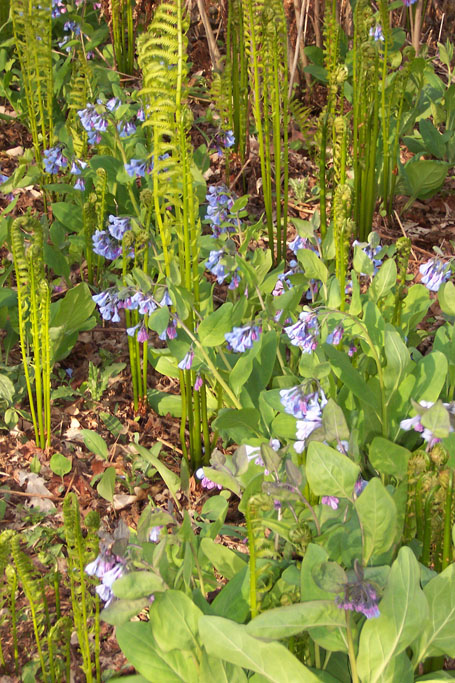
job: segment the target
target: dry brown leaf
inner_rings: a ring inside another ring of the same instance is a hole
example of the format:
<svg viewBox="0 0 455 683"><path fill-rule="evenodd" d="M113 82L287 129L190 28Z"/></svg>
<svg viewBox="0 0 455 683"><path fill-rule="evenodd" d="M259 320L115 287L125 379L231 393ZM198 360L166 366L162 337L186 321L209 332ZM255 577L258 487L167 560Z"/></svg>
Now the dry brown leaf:
<svg viewBox="0 0 455 683"><path fill-rule="evenodd" d="M114 494L113 499L113 507L115 511L121 510L131 505L139 499L136 495L122 494Z"/></svg>

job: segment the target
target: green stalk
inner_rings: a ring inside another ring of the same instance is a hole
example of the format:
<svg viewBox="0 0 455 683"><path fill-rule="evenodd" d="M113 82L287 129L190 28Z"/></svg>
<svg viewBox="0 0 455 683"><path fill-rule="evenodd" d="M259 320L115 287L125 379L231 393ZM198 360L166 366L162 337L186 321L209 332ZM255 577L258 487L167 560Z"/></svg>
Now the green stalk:
<svg viewBox="0 0 455 683"><path fill-rule="evenodd" d="M433 488L428 494L425 501L424 512L422 550L421 563L428 567L430 563L431 537L432 526L431 521L433 500L437 488Z"/></svg>
<svg viewBox="0 0 455 683"><path fill-rule="evenodd" d="M249 593L249 601L251 620L257 615L258 610L257 607L257 597L256 574L256 559L255 540L251 516L252 515L251 508L251 501L248 501L245 517L246 521L248 541L250 557L249 560L249 576L250 580Z"/></svg>
<svg viewBox="0 0 455 683"><path fill-rule="evenodd" d="M452 541L452 505L454 481L454 471L450 469L449 482L446 497L444 515L444 530L442 554L442 563L441 568L443 570L451 564L453 560Z"/></svg>
<svg viewBox="0 0 455 683"><path fill-rule="evenodd" d="M352 683L359 683L359 679L357 671L357 666L354 645L352 634L351 625L351 614L349 610L345 610L346 622L347 641L348 649L348 654L351 672Z"/></svg>

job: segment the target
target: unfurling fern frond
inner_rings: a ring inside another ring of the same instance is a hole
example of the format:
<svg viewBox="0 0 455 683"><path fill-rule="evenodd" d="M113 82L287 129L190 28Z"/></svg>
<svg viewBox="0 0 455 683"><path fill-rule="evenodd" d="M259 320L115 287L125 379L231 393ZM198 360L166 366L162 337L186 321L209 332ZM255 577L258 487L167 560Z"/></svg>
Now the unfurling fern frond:
<svg viewBox="0 0 455 683"><path fill-rule="evenodd" d="M53 78L51 36L52 26L52 0L40 0L40 2L31 2L27 0L14 0L11 7L15 43L21 67L21 79L27 104L30 129L32 136L36 161L41 162L40 143L46 148L52 146L53 136Z"/></svg>
<svg viewBox="0 0 455 683"><path fill-rule="evenodd" d="M29 557L21 550L19 535L15 534L11 540L11 551L20 584L26 596L31 614L34 633L44 681L47 680L47 675L42 644L42 638L44 629L45 611L45 606L43 600L43 595L40 576L34 567Z"/></svg>

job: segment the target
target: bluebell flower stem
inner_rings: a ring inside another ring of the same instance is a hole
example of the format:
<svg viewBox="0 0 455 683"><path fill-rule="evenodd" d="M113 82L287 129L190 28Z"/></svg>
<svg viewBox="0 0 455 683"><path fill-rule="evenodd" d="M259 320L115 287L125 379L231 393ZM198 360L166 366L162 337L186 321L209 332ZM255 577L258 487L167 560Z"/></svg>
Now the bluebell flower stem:
<svg viewBox="0 0 455 683"><path fill-rule="evenodd" d="M349 664L350 662L352 683L359 683L359 680L357 672L356 656L355 653L351 627L351 613L349 610L345 610L346 622L346 630L348 650Z"/></svg>
<svg viewBox="0 0 455 683"><path fill-rule="evenodd" d="M450 469L449 482L446 494L444 517L444 532L442 554L442 571L451 564L453 558L452 543L452 503L454 479L454 471Z"/></svg>

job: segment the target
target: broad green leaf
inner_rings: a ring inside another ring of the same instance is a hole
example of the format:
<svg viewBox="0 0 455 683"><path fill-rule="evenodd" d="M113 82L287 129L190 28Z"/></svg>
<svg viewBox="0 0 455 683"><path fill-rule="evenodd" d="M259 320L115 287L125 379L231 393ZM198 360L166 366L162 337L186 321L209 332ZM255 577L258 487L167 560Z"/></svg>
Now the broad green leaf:
<svg viewBox="0 0 455 683"><path fill-rule="evenodd" d="M353 366L346 354L331 346L326 344L324 347L324 351L330 361L333 370L336 375L347 388L360 400L361 404L366 404L370 406L379 417L381 414L381 409L373 393L369 390L368 386L361 375Z"/></svg>
<svg viewBox="0 0 455 683"><path fill-rule="evenodd" d="M422 662L428 657L441 656L455 657L455 564L451 564L440 574L429 581L424 588L424 593L428 601L429 609L429 617L425 622L424 629L413 647L415 663Z"/></svg>
<svg viewBox="0 0 455 683"><path fill-rule="evenodd" d="M450 431L450 423L449 414L442 401L438 400L436 403L423 413L421 420L423 426L430 430L433 435L438 438L444 438L448 436Z"/></svg>
<svg viewBox="0 0 455 683"><path fill-rule="evenodd" d="M404 192L413 198L420 199L428 199L441 189L448 172L449 164L441 161L420 159L416 161L408 161L405 165L400 168L404 182Z"/></svg>
<svg viewBox="0 0 455 683"><path fill-rule="evenodd" d="M301 568L301 577L300 582L301 598L302 602L311 601L318 601L327 599L332 600L334 596L332 592L321 589L314 580L313 572L315 568L328 560L328 552L322 547L311 542L307 547L302 561Z"/></svg>
<svg viewBox="0 0 455 683"><path fill-rule="evenodd" d="M339 609L334 600L318 600L307 602L303 602L268 610L259 615L246 625L247 632L251 635L263 639L279 640L302 632L313 626L345 627L346 623L344 611Z"/></svg>
<svg viewBox="0 0 455 683"><path fill-rule="evenodd" d="M151 603L149 601L146 597L134 600L120 600L112 601L107 607L103 609L100 615L101 619L112 625L117 626L128 623L130 619L138 614Z"/></svg>
<svg viewBox="0 0 455 683"><path fill-rule="evenodd" d="M84 429L80 431L85 445L91 452L105 460L109 457L107 444L103 438L96 432L88 429Z"/></svg>
<svg viewBox="0 0 455 683"><path fill-rule="evenodd" d="M430 154L440 159L444 159L446 149L444 137L434 125L430 119L421 119L419 122L419 130L427 150Z"/></svg>
<svg viewBox="0 0 455 683"><path fill-rule="evenodd" d="M450 316L455 316L455 286L450 280L441 286L438 292L438 299L442 312Z"/></svg>
<svg viewBox="0 0 455 683"><path fill-rule="evenodd" d="M8 404L12 403L15 391L14 384L7 375L1 374L0 377L0 400L5 400Z"/></svg>
<svg viewBox="0 0 455 683"><path fill-rule="evenodd" d="M233 303L227 302L211 313L203 319L198 328L198 336L201 343L206 347L210 347L223 344L225 340L225 334L231 331L232 327L232 315Z"/></svg>
<svg viewBox="0 0 455 683"><path fill-rule="evenodd" d="M336 562L329 561L325 561L320 564L312 567L312 577L319 588L332 594L340 592L348 581L347 575L344 569Z"/></svg>
<svg viewBox="0 0 455 683"><path fill-rule="evenodd" d="M436 672L432 672L416 679L416 683L424 682L427 683L438 683L441 681L445 681L449 680L452 681L455 679L451 676L449 671L438 671Z"/></svg>
<svg viewBox="0 0 455 683"><path fill-rule="evenodd" d="M251 350L241 355L229 375L229 384L236 395L238 395L244 384L248 381L253 369L253 355L250 353L254 350L254 346Z"/></svg>
<svg viewBox="0 0 455 683"><path fill-rule="evenodd" d="M116 474L114 467L108 467L104 472L99 480L97 487L97 491L102 497L112 503L115 486Z"/></svg>
<svg viewBox="0 0 455 683"><path fill-rule="evenodd" d="M196 650L197 644L198 622L203 613L184 592L176 590L170 590L157 595L149 616L154 638L161 651L166 652L173 650Z"/></svg>
<svg viewBox="0 0 455 683"><path fill-rule="evenodd" d="M305 681L305 683L316 683L319 679L281 644L276 642L265 642L253 637L248 634L246 627L216 616L203 616L199 621L199 633L201 641L209 654L223 659L236 665L255 671L274 683L296 683L296 681Z"/></svg>
<svg viewBox="0 0 455 683"><path fill-rule="evenodd" d="M166 587L162 578L153 572L147 571L133 571L126 574L115 581L112 588L114 594L117 598L127 600L134 600L152 595L153 593L163 591Z"/></svg>
<svg viewBox="0 0 455 683"><path fill-rule="evenodd" d="M66 293L64 298L52 304L51 305L51 318L50 323L51 327L56 327L63 326L66 334L79 330L91 315L95 308L95 304L88 286L85 282L81 282Z"/></svg>
<svg viewBox="0 0 455 683"><path fill-rule="evenodd" d="M177 474L176 474L165 465L157 456L161 449L161 444L157 443L150 450L137 444L131 444L131 448L139 453L142 457L153 465L160 475L171 493L178 507L180 507L179 501L176 497L176 493L180 488L180 480Z"/></svg>
<svg viewBox="0 0 455 683"><path fill-rule="evenodd" d="M222 409L213 424L213 428L219 432L223 438L229 438L239 443L253 436L261 437L260 430L260 413L254 408L244 408L239 410L235 409Z"/></svg>
<svg viewBox="0 0 455 683"><path fill-rule="evenodd" d="M209 538L203 538L201 542L201 549L204 554L215 567L222 576L229 580L233 578L245 565L247 561L247 556L243 559L237 555L233 551Z"/></svg>
<svg viewBox="0 0 455 683"><path fill-rule="evenodd" d="M83 228L82 217L82 213L75 204L66 202L56 202L51 205L54 217L64 226L72 232L78 232Z"/></svg>
<svg viewBox="0 0 455 683"><path fill-rule="evenodd" d="M182 417L182 400L180 395L177 395L155 389L149 389L147 392L147 399L149 404L158 415L165 416L169 414L173 417Z"/></svg>
<svg viewBox="0 0 455 683"><path fill-rule="evenodd" d="M153 637L152 630L148 622L130 622L119 626L116 630L116 638L122 651L129 662L147 681L165 683L198 683L198 673L194 665L194 658L191 652L182 650L175 650L171 652L161 652Z"/></svg>
<svg viewBox="0 0 455 683"><path fill-rule="evenodd" d="M246 565L240 572L223 587L211 605L214 612L217 616L221 616L239 623L245 622L250 612L249 605L249 575L248 568Z"/></svg>
<svg viewBox="0 0 455 683"><path fill-rule="evenodd" d="M325 440L329 442L336 441L338 442L349 439L349 431L343 411L330 397L323 410L322 420L322 424L324 431Z"/></svg>
<svg viewBox="0 0 455 683"><path fill-rule="evenodd" d="M323 262L312 250L306 249L300 249L297 253L297 259L302 266L306 277L322 281L323 283L327 283L329 273L327 268Z"/></svg>
<svg viewBox="0 0 455 683"><path fill-rule="evenodd" d="M104 424L111 433L115 438L119 437L124 431L124 427L120 421L117 417L109 413L105 412L101 412L100 416Z"/></svg>
<svg viewBox="0 0 455 683"><path fill-rule="evenodd" d="M389 549L392 545L395 539L397 520L397 512L394 500L378 477L373 477L355 502L355 506L363 531L363 562L365 566Z"/></svg>
<svg viewBox="0 0 455 683"><path fill-rule="evenodd" d="M247 678L242 668L223 661L216 657L208 656L203 649L202 654L201 666L199 675L200 677L200 683L247 683Z"/></svg>
<svg viewBox="0 0 455 683"><path fill-rule="evenodd" d="M361 631L357 661L359 675L362 681L376 683L383 680L384 674L394 658L403 652L419 635L426 624L428 613L428 606L426 598L420 586L420 568L413 552L407 547L401 547L397 558L392 565L384 595L379 605L380 616L366 621Z"/></svg>
<svg viewBox="0 0 455 683"><path fill-rule="evenodd" d="M405 477L407 473L408 461L411 455L409 450L387 439L378 436L374 438L369 447L369 459L374 468L381 474L389 474L401 478Z"/></svg>
<svg viewBox="0 0 455 683"><path fill-rule="evenodd" d="M397 389L409 368L412 362L410 357L410 353L398 332L390 326L386 328L385 333L385 347L384 347L387 363L384 373L384 385L391 395Z"/></svg>
<svg viewBox="0 0 455 683"><path fill-rule="evenodd" d="M212 481L220 485L224 488L228 489L240 496L241 489L239 484L237 480L233 475L226 471L208 467L204 467L204 474Z"/></svg>
<svg viewBox="0 0 455 683"><path fill-rule="evenodd" d="M0 290L0 308L5 306L8 307L15 307L17 304L17 292L10 288L6 287L2 287Z"/></svg>
<svg viewBox="0 0 455 683"><path fill-rule="evenodd" d="M352 499L354 487L360 471L359 467L355 464L346 456L324 444L313 441L309 444L307 456L306 469L307 479L313 494L323 496L334 496Z"/></svg>
<svg viewBox="0 0 455 683"><path fill-rule="evenodd" d="M397 277L397 269L394 259L388 259L383 264L375 276L368 291L369 296L371 296L376 303L387 294L395 286Z"/></svg>
<svg viewBox="0 0 455 683"><path fill-rule="evenodd" d="M58 476L62 477L70 472L72 467L72 463L71 458L68 458L57 452L53 454L50 460L49 465L52 471Z"/></svg>

